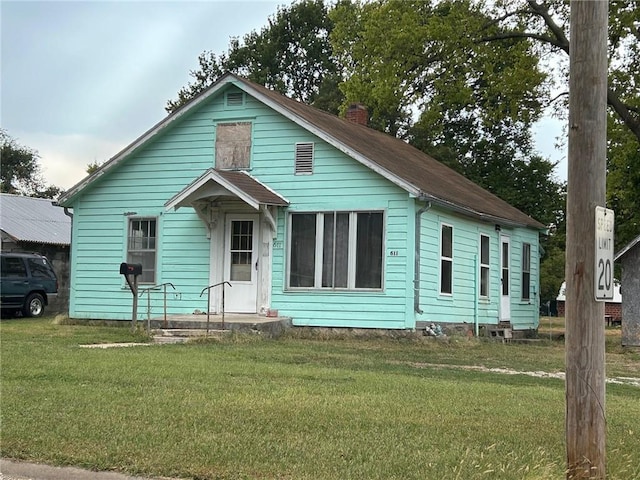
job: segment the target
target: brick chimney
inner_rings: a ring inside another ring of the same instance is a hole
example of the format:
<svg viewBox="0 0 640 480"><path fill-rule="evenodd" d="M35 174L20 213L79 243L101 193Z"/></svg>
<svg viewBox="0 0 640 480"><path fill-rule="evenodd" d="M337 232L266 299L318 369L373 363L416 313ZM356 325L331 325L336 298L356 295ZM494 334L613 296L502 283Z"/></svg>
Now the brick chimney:
<svg viewBox="0 0 640 480"><path fill-rule="evenodd" d="M368 110L363 104L359 103L351 103L348 108L345 115L346 119L354 123L367 126L368 124Z"/></svg>

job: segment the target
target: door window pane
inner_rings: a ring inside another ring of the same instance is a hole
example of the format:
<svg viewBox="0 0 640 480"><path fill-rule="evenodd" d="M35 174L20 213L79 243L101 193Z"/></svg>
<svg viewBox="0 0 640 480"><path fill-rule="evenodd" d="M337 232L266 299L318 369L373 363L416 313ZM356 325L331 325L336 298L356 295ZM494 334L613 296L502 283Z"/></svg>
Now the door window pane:
<svg viewBox="0 0 640 480"><path fill-rule="evenodd" d="M253 253L253 220L233 220L231 223L231 248L230 281L251 281L252 277Z"/></svg>
<svg viewBox="0 0 640 480"><path fill-rule="evenodd" d="M502 295L509 295L509 243L505 242L502 242Z"/></svg>

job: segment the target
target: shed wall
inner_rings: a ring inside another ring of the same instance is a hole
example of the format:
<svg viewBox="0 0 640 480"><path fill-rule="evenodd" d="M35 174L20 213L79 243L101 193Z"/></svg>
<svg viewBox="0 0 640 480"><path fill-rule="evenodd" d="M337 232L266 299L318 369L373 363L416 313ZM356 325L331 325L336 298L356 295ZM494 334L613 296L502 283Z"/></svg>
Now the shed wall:
<svg viewBox="0 0 640 480"><path fill-rule="evenodd" d="M634 248L626 253L622 260L622 279L621 283L623 300L622 305L622 344L626 346L640 346L640 244L636 244Z"/></svg>

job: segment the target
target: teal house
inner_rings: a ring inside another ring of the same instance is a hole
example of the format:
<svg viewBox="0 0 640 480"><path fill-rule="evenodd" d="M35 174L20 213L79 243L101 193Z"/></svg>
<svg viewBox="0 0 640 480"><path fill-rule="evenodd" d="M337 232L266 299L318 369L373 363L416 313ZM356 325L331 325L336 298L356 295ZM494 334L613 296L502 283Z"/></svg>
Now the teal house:
<svg viewBox="0 0 640 480"><path fill-rule="evenodd" d="M367 111L355 104L342 119L297 102L237 76L227 73L206 91L156 125L61 197L58 204L73 208L70 314L72 318L130 320L132 297L119 268L120 262L142 263L141 287L171 282L177 290L165 302L168 315L183 315L201 311L221 312L223 299L220 287L201 297L202 289L227 280L232 286L225 289L225 313L289 316L294 326L413 329L425 322L478 325L508 323L514 330L538 327L539 235L545 226L405 142L366 127ZM152 314L161 316L164 306L160 295L152 297Z"/></svg>

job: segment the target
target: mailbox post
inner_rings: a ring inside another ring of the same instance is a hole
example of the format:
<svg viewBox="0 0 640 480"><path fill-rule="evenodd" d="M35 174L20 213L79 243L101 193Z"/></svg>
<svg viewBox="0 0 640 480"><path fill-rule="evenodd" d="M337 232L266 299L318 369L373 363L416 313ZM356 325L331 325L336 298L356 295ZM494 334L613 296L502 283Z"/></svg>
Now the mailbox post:
<svg viewBox="0 0 640 480"><path fill-rule="evenodd" d="M120 274L123 274L129 286L133 296L132 319L132 331L135 331L136 327L137 317L138 289L138 278L142 273L142 264L130 264L123 262L120 266ZM130 280L132 276L134 280Z"/></svg>

